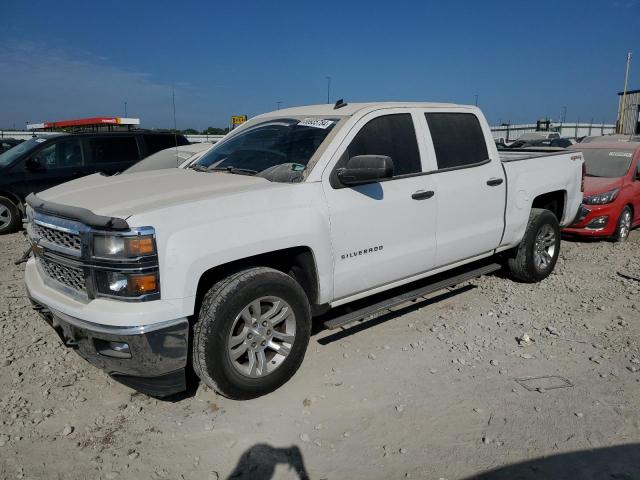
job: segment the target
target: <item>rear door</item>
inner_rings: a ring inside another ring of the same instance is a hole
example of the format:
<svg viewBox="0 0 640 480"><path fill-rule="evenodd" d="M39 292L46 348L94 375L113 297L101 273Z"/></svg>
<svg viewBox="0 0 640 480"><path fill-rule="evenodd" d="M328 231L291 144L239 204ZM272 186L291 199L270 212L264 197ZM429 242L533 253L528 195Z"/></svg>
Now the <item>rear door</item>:
<svg viewBox="0 0 640 480"><path fill-rule="evenodd" d="M122 135L121 134L108 136L90 136L84 139L87 153L88 173L103 172L109 174L113 174L124 170L140 160L141 157L137 140L135 135Z"/></svg>
<svg viewBox="0 0 640 480"><path fill-rule="evenodd" d="M433 177L424 174L424 142L418 143L418 136L423 134L415 129L416 112L410 113L405 109L384 109L365 115L349 132L336 153L337 160L323 177L323 186L329 210L331 239L334 252L334 299L338 300L431 270L435 260L436 202ZM368 154L390 156L394 164L394 178L366 185L347 187L338 182L336 172L351 157Z"/></svg>
<svg viewBox="0 0 640 480"><path fill-rule="evenodd" d="M435 156L437 168L433 175L438 197L437 253L436 260L437 268L489 252L498 246L503 232L506 185L505 176L499 159L490 159L487 147L487 138L491 139L490 132L484 132L477 116L467 111L452 112L430 111L426 110L423 115L427 125L428 142Z"/></svg>

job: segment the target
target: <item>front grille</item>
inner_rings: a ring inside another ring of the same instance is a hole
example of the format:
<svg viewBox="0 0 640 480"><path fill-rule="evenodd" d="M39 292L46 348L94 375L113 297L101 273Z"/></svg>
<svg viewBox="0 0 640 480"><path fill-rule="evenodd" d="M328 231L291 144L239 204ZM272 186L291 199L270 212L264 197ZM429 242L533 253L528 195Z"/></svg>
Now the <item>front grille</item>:
<svg viewBox="0 0 640 480"><path fill-rule="evenodd" d="M37 223L33 223L32 227L34 235L43 239L55 245L81 252L81 238L79 234L67 232L48 227Z"/></svg>
<svg viewBox="0 0 640 480"><path fill-rule="evenodd" d="M68 266L57 263L45 258L41 257L38 260L41 267L45 274L49 277L64 285L80 292L86 293L86 285L83 269Z"/></svg>

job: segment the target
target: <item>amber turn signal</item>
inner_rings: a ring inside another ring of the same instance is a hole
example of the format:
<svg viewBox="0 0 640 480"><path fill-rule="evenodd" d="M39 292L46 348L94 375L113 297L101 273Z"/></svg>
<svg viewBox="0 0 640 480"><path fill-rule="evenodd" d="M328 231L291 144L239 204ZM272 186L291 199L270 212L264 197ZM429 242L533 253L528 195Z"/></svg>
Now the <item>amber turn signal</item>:
<svg viewBox="0 0 640 480"><path fill-rule="evenodd" d="M157 291L158 283L157 273L151 273L153 274L137 275L132 275L128 277L128 290L130 294L137 295L141 295L150 293L154 293Z"/></svg>
<svg viewBox="0 0 640 480"><path fill-rule="evenodd" d="M153 237L149 236L140 236L138 237L131 237L126 239L127 251L129 256L139 256L150 255L155 253L155 247Z"/></svg>

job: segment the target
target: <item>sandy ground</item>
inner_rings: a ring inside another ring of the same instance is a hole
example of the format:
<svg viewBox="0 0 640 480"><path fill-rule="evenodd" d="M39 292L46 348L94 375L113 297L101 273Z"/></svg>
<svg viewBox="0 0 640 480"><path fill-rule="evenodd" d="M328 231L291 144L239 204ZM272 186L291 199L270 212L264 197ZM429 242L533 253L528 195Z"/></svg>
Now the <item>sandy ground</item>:
<svg viewBox="0 0 640 480"><path fill-rule="evenodd" d="M619 277L617 271L640 277L640 231L635 231L626 244L563 241L561 256L555 273L539 285L518 284L500 276L485 277L377 319L371 327L338 333L317 329L302 368L290 382L275 393L253 401L237 402L224 399L201 385L190 394L168 401L152 399L117 383L62 346L54 332L30 309L22 284L23 268L12 264L26 246L21 233L0 238L0 478L96 479L135 478L166 479L269 478L358 479L407 478L451 479L468 478L546 478L640 479L640 282ZM516 378L556 376L531 382L529 392Z"/></svg>

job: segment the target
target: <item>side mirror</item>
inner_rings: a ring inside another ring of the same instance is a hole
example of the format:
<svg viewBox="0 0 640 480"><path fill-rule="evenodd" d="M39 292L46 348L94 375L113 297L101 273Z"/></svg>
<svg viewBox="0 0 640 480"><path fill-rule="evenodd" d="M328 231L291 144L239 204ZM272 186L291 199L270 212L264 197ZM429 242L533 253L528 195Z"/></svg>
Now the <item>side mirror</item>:
<svg viewBox="0 0 640 480"><path fill-rule="evenodd" d="M393 177L394 167L391 157L380 155L361 155L350 158L345 167L338 170L337 175L341 183L348 186L372 183L385 179Z"/></svg>
<svg viewBox="0 0 640 480"><path fill-rule="evenodd" d="M41 171L46 169L36 157L31 157L25 160L25 169L29 171Z"/></svg>

